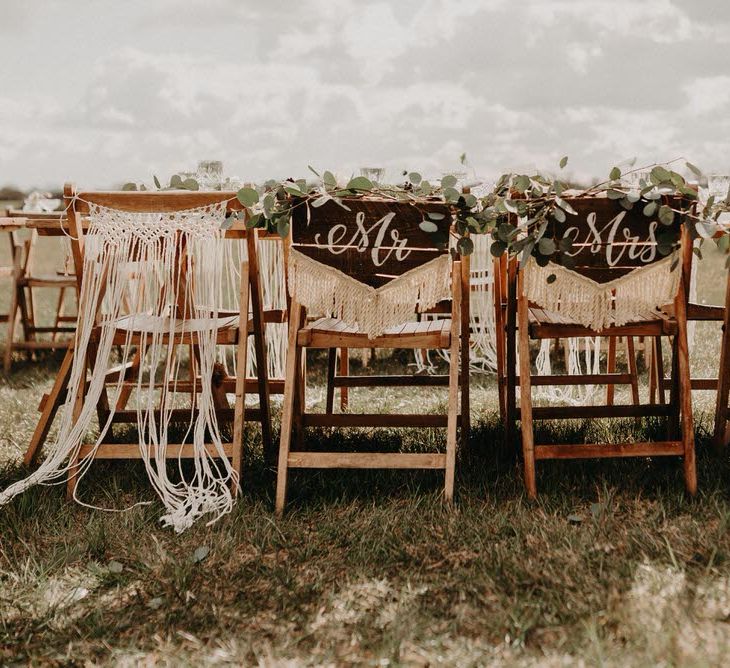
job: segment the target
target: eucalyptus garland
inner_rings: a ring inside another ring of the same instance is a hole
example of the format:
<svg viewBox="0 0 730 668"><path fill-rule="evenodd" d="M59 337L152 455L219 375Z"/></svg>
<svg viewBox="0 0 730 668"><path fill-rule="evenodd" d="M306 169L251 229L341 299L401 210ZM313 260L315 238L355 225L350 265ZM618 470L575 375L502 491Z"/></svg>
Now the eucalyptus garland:
<svg viewBox="0 0 730 668"><path fill-rule="evenodd" d="M456 248L460 254L467 255L473 251L473 242L469 237L469 233L478 233L483 229L481 201L474 195L457 189L458 179L453 175L446 175L437 183L433 184L416 172L404 172L405 182L400 185L381 184L362 176L353 177L346 183L340 184L331 171L325 171L321 174L310 166L309 168L317 178L313 183L303 179L289 179L280 182L267 181L262 188L245 187L237 192L238 201L247 209L246 226L250 228L259 227L284 237L288 235L294 209L301 206L320 207L330 200L347 210L346 200L361 197L375 198L400 202L443 202L450 207L459 237ZM436 243L447 243L447 239L440 238L436 221L444 216L436 212L425 212L420 227L426 232L433 235Z"/></svg>
<svg viewBox="0 0 730 668"><path fill-rule="evenodd" d="M559 225L550 225L551 221L563 223L576 212L568 200L603 194L629 211L639 206L648 221L657 220L661 226L657 236L657 250L662 256L670 255L678 249L680 233L673 224L677 216L687 228L691 238L700 240L699 246L707 239L713 239L725 253L730 246L729 230L718 223L719 217L730 210L729 193L721 202L712 196L700 207L697 189L707 187L707 178L698 167L686 161L686 168L697 179L693 185L683 175L671 169L672 163L656 164L622 171L614 166L606 180L581 190L569 190L567 183L559 179L551 179L539 174L531 175L510 173L502 175L491 192L481 200L489 222L483 231L492 235L491 254L498 257L505 253L519 256L522 265L532 256L542 267L551 260L570 268L572 261L572 240L569 236L555 237ZM632 174L648 174L638 180L638 185L627 184L626 177ZM567 156L560 161L561 170L567 163ZM695 251L701 258L701 247L696 247Z"/></svg>
<svg viewBox="0 0 730 668"><path fill-rule="evenodd" d="M722 199L711 196L700 207L697 189L708 187L707 177L697 166L685 160L684 165L693 182L672 168L679 160L623 170L614 166L605 180L583 189L571 189L567 180L539 174L504 173L497 181L491 191L479 197L457 187L458 178L450 173L434 184L416 172L403 171L404 182L398 185L384 184L359 175L344 183L339 182L332 171L319 172L310 166L314 179L269 180L260 186L244 186L235 195L246 211L230 215L224 225L229 226L238 219L243 220L248 228L262 228L285 237L289 234L292 212L299 206L319 207L330 200L347 210L346 199L362 197L414 203L442 202L451 209L458 238L455 251L463 255L472 254L474 246L471 236L475 234L491 234L491 254L496 257L506 254L519 257L522 265L532 256L542 266L551 260L569 268L572 262L572 238L556 236L561 224L577 213L570 203L573 198L587 198L602 194L628 210L640 207L648 222L655 220L661 223L657 237L657 251L664 256L677 252L680 235L674 223L678 216L692 238L701 240L694 250L701 258L701 247L705 240L713 239L722 252L727 253L730 268L730 227L719 223L720 215L730 212L730 192ZM166 187L154 176L154 188L160 190L183 189L197 191L200 184L193 178L174 174ZM434 221L441 213L425 213L420 227L439 243L446 243L446 239L438 238L438 228ZM145 184L127 183L123 190L147 190ZM643 175L635 185L626 182L631 175ZM567 155L559 161L559 169L563 170L569 161Z"/></svg>

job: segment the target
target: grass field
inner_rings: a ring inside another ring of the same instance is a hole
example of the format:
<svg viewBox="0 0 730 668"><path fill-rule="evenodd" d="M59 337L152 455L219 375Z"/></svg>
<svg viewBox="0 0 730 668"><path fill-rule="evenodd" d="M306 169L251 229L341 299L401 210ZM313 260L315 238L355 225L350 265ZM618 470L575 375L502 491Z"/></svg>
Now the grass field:
<svg viewBox="0 0 730 668"><path fill-rule="evenodd" d="M301 472L292 476L289 511L281 521L273 516L271 475L264 467L256 428L248 428L243 497L232 514L210 528L200 524L180 536L158 526L159 510L140 464L97 464L81 492L89 503L122 509L141 499L154 502L123 513L105 513L66 503L61 487L35 488L0 510L0 665L351 665L679 665L724 665L730 648L730 467L709 453L713 394L696 393L699 493L693 501L684 497L680 462L643 460L549 463L538 465L539 501L527 502L513 445L503 443L492 377L473 376L473 435L459 456L456 507L445 508L440 499L442 476L429 472ZM26 474L19 461L35 424L38 399L51 383L60 358L48 356L35 363L18 360L11 375L0 379L0 488ZM427 430L382 431L375 434L314 432L309 437L326 443L421 450L443 446L444 436ZM576 423L562 426L554 438L620 440L654 432L654 423ZM718 327L702 326L696 331L693 364L697 372L711 374L718 357ZM357 392L353 409L415 409L414 394ZM724 287L722 260L711 253L701 268L700 291L708 302L720 302ZM443 408L443 393L417 402L432 410ZM375 362L385 368L408 363L404 356ZM323 403L321 382L309 396L315 406ZM58 252L55 247L41 252L41 260L51 262Z"/></svg>

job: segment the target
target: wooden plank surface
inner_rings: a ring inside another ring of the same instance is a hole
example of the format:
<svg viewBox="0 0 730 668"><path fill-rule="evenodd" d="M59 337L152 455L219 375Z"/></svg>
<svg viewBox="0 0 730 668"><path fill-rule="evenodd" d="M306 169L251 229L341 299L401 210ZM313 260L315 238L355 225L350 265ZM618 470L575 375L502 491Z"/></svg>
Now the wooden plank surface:
<svg viewBox="0 0 730 668"><path fill-rule="evenodd" d="M683 447L681 441L660 441L655 442L644 442L617 444L540 444L535 446L535 456L536 460L557 459L632 457L679 456L683 454Z"/></svg>
<svg viewBox="0 0 730 668"><path fill-rule="evenodd" d="M446 454L416 453L354 453L324 452L300 452L290 451L288 458L288 466L294 468L333 468L356 469L444 469L446 465Z"/></svg>

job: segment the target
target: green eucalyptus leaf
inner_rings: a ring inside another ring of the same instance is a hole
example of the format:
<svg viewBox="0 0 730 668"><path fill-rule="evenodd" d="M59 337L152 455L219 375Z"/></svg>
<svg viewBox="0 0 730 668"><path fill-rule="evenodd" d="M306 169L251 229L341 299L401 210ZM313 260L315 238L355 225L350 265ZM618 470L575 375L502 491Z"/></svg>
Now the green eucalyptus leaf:
<svg viewBox="0 0 730 668"><path fill-rule="evenodd" d="M183 181L179 174L176 174L171 177L170 182L170 188L177 189L183 188L182 187Z"/></svg>
<svg viewBox="0 0 730 668"><path fill-rule="evenodd" d="M153 175L153 180L155 187L159 190L161 189L161 185L159 180L157 176L155 175Z"/></svg>
<svg viewBox="0 0 730 668"><path fill-rule="evenodd" d="M716 242L719 251L723 253L727 253L730 249L730 236L726 233L721 236Z"/></svg>
<svg viewBox="0 0 730 668"><path fill-rule="evenodd" d="M194 191L199 191L199 185L196 179L192 178L186 178L182 183L182 187L187 190Z"/></svg>
<svg viewBox="0 0 730 668"><path fill-rule="evenodd" d="M239 190L237 194L237 198L240 203L244 206L248 208L253 206L259 202L259 196L258 192L254 189L250 187L244 187Z"/></svg>
<svg viewBox="0 0 730 668"><path fill-rule="evenodd" d="M577 215L577 211L566 201L560 197L556 197L556 202L562 209L568 213L573 215Z"/></svg>
<svg viewBox="0 0 730 668"><path fill-rule="evenodd" d="M662 205L659 209L658 216L659 221L665 225L671 225L674 220L674 211L670 207L666 205Z"/></svg>
<svg viewBox="0 0 730 668"><path fill-rule="evenodd" d="M499 240L505 242L505 243L509 242L512 236L517 228L513 225L509 223L503 223L498 226L497 231L497 235Z"/></svg>
<svg viewBox="0 0 730 668"><path fill-rule="evenodd" d="M277 222L277 228L276 226L277 234L282 238L286 238L289 233L289 221L287 217L281 217Z"/></svg>
<svg viewBox="0 0 730 668"><path fill-rule="evenodd" d="M438 231L438 226L434 223L430 221L424 219L419 225L420 229L427 233L433 233Z"/></svg>
<svg viewBox="0 0 730 668"><path fill-rule="evenodd" d="M125 183L122 187L122 191L136 191L138 190L137 185L136 183L128 182L130 183Z"/></svg>
<svg viewBox="0 0 730 668"><path fill-rule="evenodd" d="M359 176L355 177L349 181L346 187L347 190L356 191L373 191L373 183L367 178L363 176Z"/></svg>
<svg viewBox="0 0 730 668"><path fill-rule="evenodd" d="M247 229L251 229L262 226L261 225L263 217L261 213L257 213L246 220L245 226Z"/></svg>
<svg viewBox="0 0 730 668"><path fill-rule="evenodd" d="M454 203L458 201L460 196L461 196L459 192L454 187L450 187L443 190L443 196L446 202Z"/></svg>
<svg viewBox="0 0 730 668"><path fill-rule="evenodd" d="M552 238L544 237L539 240L537 245L539 253L545 256L552 256L556 251L556 247L555 243Z"/></svg>
<svg viewBox="0 0 730 668"><path fill-rule="evenodd" d="M445 175L441 180L441 186L444 190L455 187L457 183L457 178L452 175Z"/></svg>
<svg viewBox="0 0 730 668"><path fill-rule="evenodd" d="M564 223L566 220L566 215L562 208L554 207L551 212L552 217L559 223Z"/></svg>
<svg viewBox="0 0 730 668"><path fill-rule="evenodd" d="M472 240L468 237L461 237L457 242L457 249L461 256L468 256L473 252L474 248L474 244Z"/></svg>
<svg viewBox="0 0 730 668"><path fill-rule="evenodd" d="M494 257L499 257L504 254L507 249L507 244L501 241L494 241L490 247L490 254Z"/></svg>
<svg viewBox="0 0 730 668"><path fill-rule="evenodd" d="M617 167L613 167L609 175L610 180L617 180L621 178L621 170Z"/></svg>
<svg viewBox="0 0 730 668"><path fill-rule="evenodd" d="M701 178L703 177L703 172L697 166L692 163L688 161L685 163L687 167L696 177Z"/></svg>
<svg viewBox="0 0 730 668"><path fill-rule="evenodd" d="M650 178L652 182L656 185L671 180L670 174L668 170L660 165L656 165L651 171L650 174Z"/></svg>
<svg viewBox="0 0 730 668"><path fill-rule="evenodd" d="M559 163L560 169L562 169L567 165L568 161L568 157L567 155L562 157Z"/></svg>
<svg viewBox="0 0 730 668"><path fill-rule="evenodd" d="M416 172L411 172L408 176L409 181L413 184L418 185L422 180L422 175Z"/></svg>
<svg viewBox="0 0 730 668"><path fill-rule="evenodd" d="M427 215L429 219L437 221L442 220L445 218L445 214L435 211L429 211L428 210Z"/></svg>
<svg viewBox="0 0 730 668"><path fill-rule="evenodd" d="M325 171L323 177L323 182L326 188L332 189L337 187L337 183L336 178L330 171Z"/></svg>
<svg viewBox="0 0 730 668"><path fill-rule="evenodd" d="M529 177L525 175L519 175L514 181L513 185L514 189L521 193L525 193L529 189L531 185L531 181Z"/></svg>
<svg viewBox="0 0 730 668"><path fill-rule="evenodd" d="M652 216L656 213L658 206L656 201L651 201L644 206L643 210L643 214L648 217Z"/></svg>

